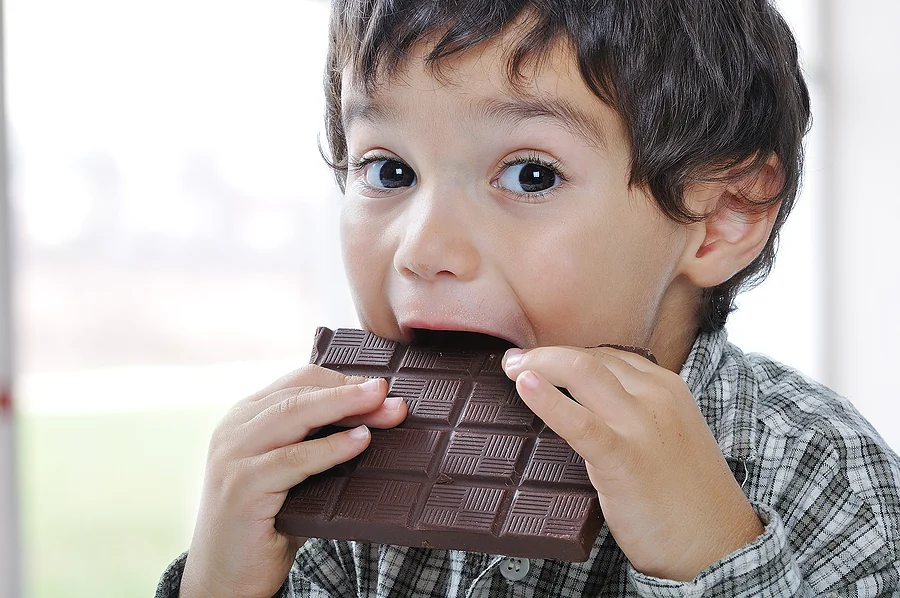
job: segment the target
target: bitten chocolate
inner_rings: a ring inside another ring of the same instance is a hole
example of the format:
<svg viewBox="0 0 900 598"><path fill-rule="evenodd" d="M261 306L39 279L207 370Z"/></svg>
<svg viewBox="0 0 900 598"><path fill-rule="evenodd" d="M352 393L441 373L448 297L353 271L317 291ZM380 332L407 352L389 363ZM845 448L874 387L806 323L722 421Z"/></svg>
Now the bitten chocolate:
<svg viewBox="0 0 900 598"><path fill-rule="evenodd" d="M371 445L355 459L309 478L291 490L275 521L276 529L289 535L472 551L518 557L586 561L603 522L597 494L587 477L584 460L526 406L501 368L502 348L419 346L402 345L359 329L317 330L311 362L343 373L388 379L390 396L404 397L409 413L403 424L388 430L371 429ZM329 426L318 435L332 433L338 429Z"/></svg>

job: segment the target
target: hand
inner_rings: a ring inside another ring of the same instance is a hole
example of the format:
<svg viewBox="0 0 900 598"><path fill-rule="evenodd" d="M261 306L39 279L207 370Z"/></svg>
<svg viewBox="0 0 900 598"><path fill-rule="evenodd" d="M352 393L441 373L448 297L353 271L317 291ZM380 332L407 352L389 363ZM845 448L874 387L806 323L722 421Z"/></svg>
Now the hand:
<svg viewBox="0 0 900 598"><path fill-rule="evenodd" d="M636 570L650 576L681 581L691 580L706 567L757 538L764 529L730 470L690 390L678 375L632 353L609 348L586 349L543 347L526 351L510 350L504 358L505 371L515 382L523 401L585 459L588 475L597 492L609 530ZM567 397L555 387L565 387L576 400Z"/></svg>
<svg viewBox="0 0 900 598"><path fill-rule="evenodd" d="M288 574L296 552L306 539L285 536L274 530L274 519L283 504L288 490L308 477L355 457L367 447L371 436L366 426L393 427L406 417L406 406L400 398L386 399L387 385L384 380L353 377L312 365L301 368L234 406L214 431L210 444L199 513L182 580L180 596L233 596L270 598L276 593ZM328 424L357 427L315 440L303 441L307 436Z"/></svg>

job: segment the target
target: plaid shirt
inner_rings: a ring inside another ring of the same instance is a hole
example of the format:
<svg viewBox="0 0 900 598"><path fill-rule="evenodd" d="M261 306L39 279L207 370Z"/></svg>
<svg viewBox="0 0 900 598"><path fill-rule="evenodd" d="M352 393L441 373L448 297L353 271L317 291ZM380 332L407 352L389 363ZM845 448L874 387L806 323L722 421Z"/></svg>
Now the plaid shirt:
<svg viewBox="0 0 900 598"><path fill-rule="evenodd" d="M728 462L766 529L753 543L713 564L689 583L651 578L634 570L604 526L586 563L532 559L523 578L514 582L503 568L508 562L503 556L453 551L310 539L301 549L278 597L462 597L591 596L606 597L743 596L900 596L900 459L848 401L797 372L760 355L746 355L726 341L725 331L698 336L681 374L697 400ZM181 556L163 574L156 598L176 597L186 554Z"/></svg>

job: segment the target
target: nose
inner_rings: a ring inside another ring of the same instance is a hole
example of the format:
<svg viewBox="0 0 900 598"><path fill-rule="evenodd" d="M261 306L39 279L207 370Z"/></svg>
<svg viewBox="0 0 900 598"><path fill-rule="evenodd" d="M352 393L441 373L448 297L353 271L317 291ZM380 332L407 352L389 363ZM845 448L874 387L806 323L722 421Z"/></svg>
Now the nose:
<svg viewBox="0 0 900 598"><path fill-rule="evenodd" d="M477 215L470 213L473 208L463 197L453 197L447 194L420 192L419 196L409 204L404 227L394 258L394 269L404 276L409 276L431 281L443 276L452 276L463 281L470 280L475 277L481 264L480 254L477 247Z"/></svg>

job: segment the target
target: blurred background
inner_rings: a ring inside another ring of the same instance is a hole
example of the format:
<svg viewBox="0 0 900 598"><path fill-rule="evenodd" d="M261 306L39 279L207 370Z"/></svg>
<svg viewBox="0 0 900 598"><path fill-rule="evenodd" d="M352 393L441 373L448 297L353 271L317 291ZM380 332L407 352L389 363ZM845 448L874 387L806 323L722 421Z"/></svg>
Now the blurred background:
<svg viewBox="0 0 900 598"><path fill-rule="evenodd" d="M190 543L209 435L219 418L237 400L307 361L315 326L356 326L337 251L337 189L317 150L323 107L321 84L328 7L326 0L260 0L254 3L204 0L114 1L2 0L3 87L6 107L7 211L0 210L0 250L9 271L0 266L0 596L148 596L162 572ZM729 327L731 339L748 351L762 351L798 368L851 398L895 449L900 449L900 412L895 381L900 283L896 246L900 198L895 181L900 123L897 113L900 5L886 0L780 0L780 5L797 35L813 95L815 124L808 141L807 175L802 197L786 228L775 272L761 287L744 295Z"/></svg>

